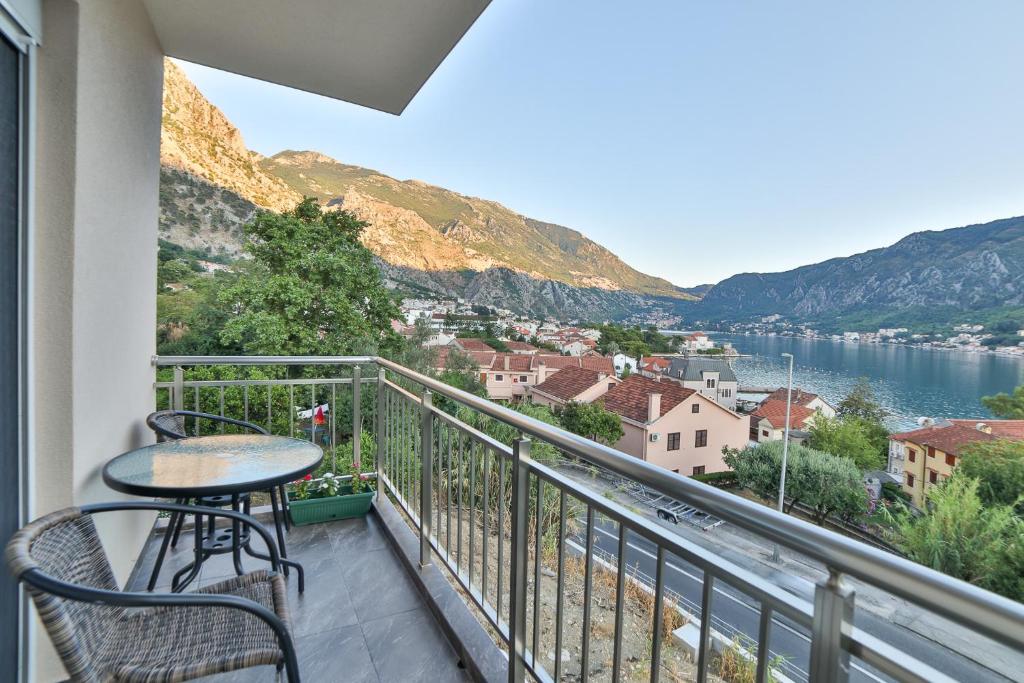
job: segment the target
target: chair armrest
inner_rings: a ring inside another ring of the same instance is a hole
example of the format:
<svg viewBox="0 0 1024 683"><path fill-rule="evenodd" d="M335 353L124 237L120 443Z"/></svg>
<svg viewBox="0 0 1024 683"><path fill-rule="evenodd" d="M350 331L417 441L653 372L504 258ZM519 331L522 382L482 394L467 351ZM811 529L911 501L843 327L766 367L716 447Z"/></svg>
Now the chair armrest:
<svg viewBox="0 0 1024 683"><path fill-rule="evenodd" d="M253 529L259 534L267 546L271 560L271 566L274 571L280 571L280 554L273 536L252 516L229 509L185 505L173 503L143 502L132 502L123 502L99 503L80 506L80 511L85 514L93 514L114 511L137 510L149 510L175 512L190 514L200 513L207 516L228 518L236 520Z"/></svg>
<svg viewBox="0 0 1024 683"><path fill-rule="evenodd" d="M291 637L286 625L275 613L259 603L239 596L198 593L158 593L113 591L64 582L51 577L36 567L25 571L19 578L40 591L76 601L126 607L220 607L240 610L255 615L275 631L283 651L292 648Z"/></svg>

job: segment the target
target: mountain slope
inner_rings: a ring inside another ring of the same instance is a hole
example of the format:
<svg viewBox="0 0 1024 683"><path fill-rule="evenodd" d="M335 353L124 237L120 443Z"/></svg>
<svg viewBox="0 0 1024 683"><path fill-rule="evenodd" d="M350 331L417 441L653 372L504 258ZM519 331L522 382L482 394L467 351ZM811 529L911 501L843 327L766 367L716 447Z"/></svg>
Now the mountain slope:
<svg viewBox="0 0 1024 683"><path fill-rule="evenodd" d="M693 298L665 280L643 274L630 267L608 250L569 228L525 217L495 202L467 196L415 180L400 181L372 170L344 164L316 152L285 151L260 161L264 170L282 179L299 192L319 197L330 205L351 208L364 205L366 198L414 213L450 243L460 245L467 250L467 267L472 268L482 257L490 265L516 270L536 279L551 279L575 286L683 298ZM393 265L420 267L397 256L378 252Z"/></svg>
<svg viewBox="0 0 1024 683"><path fill-rule="evenodd" d="M778 273L744 273L729 278L713 286L694 309L703 317L739 318L779 313L806 320L820 320L855 311L885 311L927 307L974 310L1003 306L1020 306L1024 301L1024 216L947 230L915 232L891 246Z"/></svg>
<svg viewBox="0 0 1024 683"><path fill-rule="evenodd" d="M241 135L219 109L211 105L175 63L166 60L161 145L161 236L180 245L238 256L241 245L241 227L257 208L282 210L293 206L304 195L316 196L330 207L344 208L369 223L361 239L376 255L391 283L422 293L434 292L531 313L600 318L641 310L670 308L671 300L694 298L667 281L640 273L577 231L524 217L497 203L466 196L418 181L399 181L372 170L344 164L316 152L283 152L268 160L247 149Z"/></svg>

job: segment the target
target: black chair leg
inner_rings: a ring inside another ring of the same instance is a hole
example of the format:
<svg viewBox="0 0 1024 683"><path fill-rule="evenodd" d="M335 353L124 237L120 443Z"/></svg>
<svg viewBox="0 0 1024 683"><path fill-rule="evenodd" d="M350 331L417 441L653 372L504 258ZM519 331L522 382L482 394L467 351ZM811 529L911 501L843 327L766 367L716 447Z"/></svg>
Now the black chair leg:
<svg viewBox="0 0 1024 683"><path fill-rule="evenodd" d="M168 531L172 531L170 547L173 549L176 548L183 525L184 519L184 515L179 513L173 513L171 517L176 516L175 523L172 530L171 526L168 527ZM186 504L188 499L177 499L174 501L178 504Z"/></svg>
<svg viewBox="0 0 1024 683"><path fill-rule="evenodd" d="M270 494L274 523L279 547L279 551L281 558L286 558L287 554L281 518L281 512L279 508L277 497L277 491L271 488ZM289 576L289 570L288 565L283 565L283 572L285 576Z"/></svg>
<svg viewBox="0 0 1024 683"><path fill-rule="evenodd" d="M235 570L237 575L240 576L244 574L244 570L241 561L241 536L243 532L242 525L236 520L232 520L232 557ZM240 512L239 505L239 497L233 494L232 498L231 509L236 512Z"/></svg>
<svg viewBox="0 0 1024 683"><path fill-rule="evenodd" d="M178 518L182 516L179 512L174 512L169 519L153 569L146 589L151 593L154 589L165 557L172 538L172 532L178 522Z"/></svg>
<svg viewBox="0 0 1024 683"><path fill-rule="evenodd" d="M280 497L282 512L284 516L285 528L290 531L291 526L290 521L290 510L285 484L278 487Z"/></svg>

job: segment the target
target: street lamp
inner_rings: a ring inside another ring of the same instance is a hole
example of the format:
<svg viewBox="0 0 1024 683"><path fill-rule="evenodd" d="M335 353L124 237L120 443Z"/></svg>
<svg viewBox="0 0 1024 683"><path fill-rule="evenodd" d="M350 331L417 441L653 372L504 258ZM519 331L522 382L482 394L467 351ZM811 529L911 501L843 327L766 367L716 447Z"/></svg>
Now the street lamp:
<svg viewBox="0 0 1024 683"><path fill-rule="evenodd" d="M784 509L784 499L790 431L790 424L794 358L792 354L784 352L781 356L788 359L788 373L787 394L783 446L778 503L778 511L781 513ZM776 543L773 550L772 561L779 562L779 545Z"/></svg>

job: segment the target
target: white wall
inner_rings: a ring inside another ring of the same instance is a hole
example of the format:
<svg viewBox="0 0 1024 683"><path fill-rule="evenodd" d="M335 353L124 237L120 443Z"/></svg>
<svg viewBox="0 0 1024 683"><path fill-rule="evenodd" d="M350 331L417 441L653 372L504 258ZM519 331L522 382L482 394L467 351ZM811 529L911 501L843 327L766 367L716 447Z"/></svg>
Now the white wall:
<svg viewBox="0 0 1024 683"><path fill-rule="evenodd" d="M142 4L133 0L78 3L70 0L47 0L44 6L44 41L37 53L36 220L31 232L35 247L31 271L34 364L33 368L34 477L33 517L65 506L121 498L102 483L100 475L104 462L124 451L152 440L143 421L153 404L151 356L155 350L155 285L162 74L162 53ZM150 515L112 513L103 517L99 530L116 573L124 581L153 521ZM33 680L54 680L62 675L44 634L34 634L38 654Z"/></svg>

